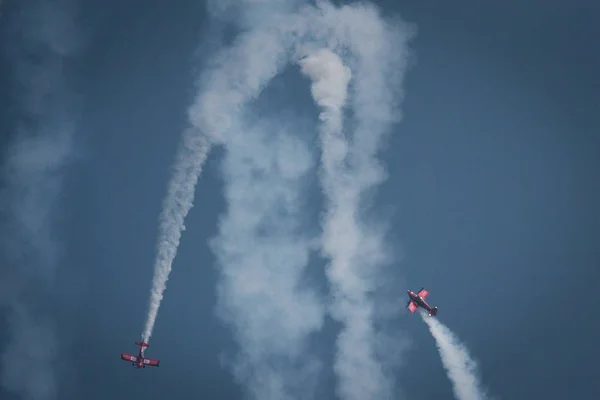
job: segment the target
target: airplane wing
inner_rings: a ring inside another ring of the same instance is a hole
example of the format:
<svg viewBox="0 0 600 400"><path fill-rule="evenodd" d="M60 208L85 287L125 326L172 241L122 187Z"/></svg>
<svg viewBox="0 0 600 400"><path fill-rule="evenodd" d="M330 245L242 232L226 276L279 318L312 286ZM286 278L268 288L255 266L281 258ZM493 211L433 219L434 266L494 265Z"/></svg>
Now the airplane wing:
<svg viewBox="0 0 600 400"><path fill-rule="evenodd" d="M160 361L152 359L144 358L143 361L144 364L148 366L159 366Z"/></svg>
<svg viewBox="0 0 600 400"><path fill-rule="evenodd" d="M411 301L408 302L407 307L411 313L413 313L417 310L418 306L416 303L411 300Z"/></svg>
<svg viewBox="0 0 600 400"><path fill-rule="evenodd" d="M423 288L416 294L419 296L423 299L425 299L429 294L428 290L427 290L424 288Z"/></svg>
<svg viewBox="0 0 600 400"><path fill-rule="evenodd" d="M135 362L137 361L137 357L126 353L121 353L121 359L128 361Z"/></svg>

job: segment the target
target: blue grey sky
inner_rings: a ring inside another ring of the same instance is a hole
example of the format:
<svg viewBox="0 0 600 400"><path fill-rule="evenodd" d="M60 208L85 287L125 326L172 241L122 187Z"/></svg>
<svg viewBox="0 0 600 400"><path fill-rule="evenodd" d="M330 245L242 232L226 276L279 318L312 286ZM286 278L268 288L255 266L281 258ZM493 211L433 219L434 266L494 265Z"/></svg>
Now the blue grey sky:
<svg viewBox="0 0 600 400"><path fill-rule="evenodd" d="M153 397L242 399L248 394L225 363L239 351L233 330L215 315L220 269L210 241L219 234L219 222L228 208L224 192L223 149L212 149L201 176L147 354L161 359L161 368L136 371L118 358L121 351L133 352L145 320L153 271L159 215L188 108L197 90L194 82L221 44L230 42L237 33L228 23L211 19L203 1L181 0L170 6L156 0L87 2L58 1L65 10L39 8L40 2L4 1L0 6L0 33L3 49L0 67L0 123L3 164L7 169L24 125L33 137L45 137L44 124L73 127L71 136L52 136L51 141L71 150L60 181L54 187L53 160L44 160L42 170L49 180L16 179L4 172L2 184L2 246L0 274L0 350L3 354L1 399L51 399L26 390L37 368L14 367L46 361L47 345L32 345L33 354L14 353L14 343L38 336L49 320L57 359L48 366L54 373L56 399ZM419 1L374 1L384 15L397 16L417 27L410 45L412 61L403 83L402 115L380 156L390 175L375 194L373 214L390 222L387 243L394 258L387 276L396 286L384 295L404 308L407 289L429 288L439 319L459 336L476 360L483 385L498 399L598 398L600 388L595 373L599 327L592 311L600 299L594 285L600 277L598 262L600 130L600 56L595 52L600 6L593 1L508 1L485 4L471 0ZM394 372L398 398L450 399L454 395L433 340L421 319L403 309L391 324L404 345L401 364ZM263 92L253 109L258 116L283 115L314 131L318 111L310 96L308 80L288 69ZM334 399L337 381L332 366L338 326L328 319L320 332L310 337L311 350L323 361L315 398ZM24 201L23 190L35 197L27 206L49 211L51 233L35 233L52 243L49 251L21 238L24 222L10 207ZM41 83L28 77L40 60L50 60L52 74L44 74L59 93L43 100L42 112L34 111L23 98ZM306 182L305 217L308 231L316 233L323 202L315 169ZM16 303L29 310L37 328L16 341ZM315 255L309 262L310 284L326 292L324 260ZM58 62L35 46L37 42L64 43L60 32L70 32L69 48L57 50L66 61ZM64 20L74 20L72 30L66 31ZM60 187L60 195L50 204L55 187ZM312 150L317 164L319 149L316 142ZM22 17L36 11L37 20Z"/></svg>

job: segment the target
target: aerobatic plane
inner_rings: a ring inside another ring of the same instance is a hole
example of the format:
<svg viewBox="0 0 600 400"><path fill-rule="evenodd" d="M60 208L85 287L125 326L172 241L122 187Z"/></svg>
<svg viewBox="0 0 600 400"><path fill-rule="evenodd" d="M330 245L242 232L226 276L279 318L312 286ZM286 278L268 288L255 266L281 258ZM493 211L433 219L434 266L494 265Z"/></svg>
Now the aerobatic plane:
<svg viewBox="0 0 600 400"><path fill-rule="evenodd" d="M154 366L158 367L160 362L159 360L151 359L144 357L144 351L146 347L150 347L148 343L136 341L135 344L140 347L140 349L137 357L126 353L121 353L121 359L132 363L132 366L139 368L137 369L144 368L147 366Z"/></svg>
<svg viewBox="0 0 600 400"><path fill-rule="evenodd" d="M408 295L410 299L407 304L407 308L409 309L411 313L414 313L418 308L420 306L427 310L429 312L429 316L436 316L438 309L438 307L431 307L425 300L429 293L425 288L421 288L419 292L415 294L415 293L408 289Z"/></svg>

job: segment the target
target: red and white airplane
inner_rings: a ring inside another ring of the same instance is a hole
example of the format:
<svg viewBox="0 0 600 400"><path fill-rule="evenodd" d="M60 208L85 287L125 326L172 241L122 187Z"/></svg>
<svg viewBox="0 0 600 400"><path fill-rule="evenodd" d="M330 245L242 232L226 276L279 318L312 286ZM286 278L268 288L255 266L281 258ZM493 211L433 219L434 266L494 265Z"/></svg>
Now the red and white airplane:
<svg viewBox="0 0 600 400"><path fill-rule="evenodd" d="M435 316L438 311L438 307L431 307L424 299L430 294L425 288L421 288L419 292L415 294L415 293L408 289L408 295L410 299L407 304L407 308L409 309L411 313L414 313L418 308L420 306L424 308L429 312L429 316Z"/></svg>
<svg viewBox="0 0 600 400"><path fill-rule="evenodd" d="M140 347L139 353L137 357L126 353L121 353L121 359L132 363L132 366L139 368L137 369L144 368L147 366L154 366L158 367L160 362L159 360L151 359L144 357L144 349L150 345L148 343L136 341L135 344Z"/></svg>

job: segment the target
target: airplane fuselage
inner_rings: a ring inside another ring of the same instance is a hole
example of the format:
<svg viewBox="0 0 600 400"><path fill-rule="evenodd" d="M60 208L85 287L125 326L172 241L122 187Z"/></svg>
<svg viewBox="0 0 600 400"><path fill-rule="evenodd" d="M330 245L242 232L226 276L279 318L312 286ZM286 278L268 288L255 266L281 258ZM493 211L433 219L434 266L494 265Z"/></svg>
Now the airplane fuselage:
<svg viewBox="0 0 600 400"><path fill-rule="evenodd" d="M410 299L415 302L418 306L422 307L428 311L429 312L431 312L431 308L427 302L422 298L412 291L408 289L408 294Z"/></svg>
<svg viewBox="0 0 600 400"><path fill-rule="evenodd" d="M141 349L140 350L137 358L136 367L139 368L144 368L143 359L143 348Z"/></svg>

